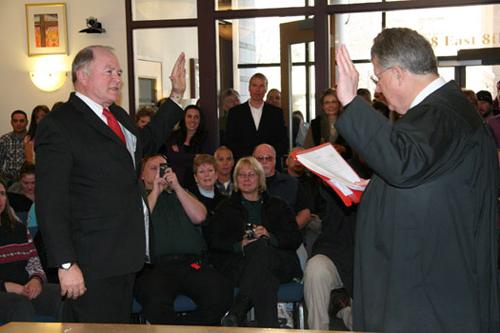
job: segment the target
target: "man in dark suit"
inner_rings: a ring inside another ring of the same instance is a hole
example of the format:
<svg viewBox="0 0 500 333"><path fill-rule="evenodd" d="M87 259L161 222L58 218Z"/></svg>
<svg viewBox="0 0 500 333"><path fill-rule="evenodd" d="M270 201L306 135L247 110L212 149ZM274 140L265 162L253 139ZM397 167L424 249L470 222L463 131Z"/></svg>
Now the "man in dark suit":
<svg viewBox="0 0 500 333"><path fill-rule="evenodd" d="M225 145L229 147L233 153L236 161L242 157L252 155L253 149L258 145L264 143L269 144L275 148L277 152L277 164L280 165L281 157L287 152L288 142L286 129L282 110L270 104L264 102L264 97L266 93L268 82L266 77L260 73L255 73L250 80L249 87L250 99L246 102L231 108L229 112L226 127Z"/></svg>
<svg viewBox="0 0 500 333"><path fill-rule="evenodd" d="M115 104L120 96L121 76L122 72L117 58L110 47L92 46L79 51L72 64L72 78L76 92L70 95L68 102L53 112L41 123L36 135L37 173L36 195L39 199L36 206L36 212L48 254L49 265L59 268L58 272L62 293L67 299L65 320L84 322L129 322L132 303L132 295L135 273L141 269L149 253L149 214L143 195L144 191L138 176L143 155L155 152L166 139L174 125L182 116L182 108L178 105L185 90L185 55L181 54L173 68L171 77L172 89L170 97L144 129L139 130L124 110Z"/></svg>

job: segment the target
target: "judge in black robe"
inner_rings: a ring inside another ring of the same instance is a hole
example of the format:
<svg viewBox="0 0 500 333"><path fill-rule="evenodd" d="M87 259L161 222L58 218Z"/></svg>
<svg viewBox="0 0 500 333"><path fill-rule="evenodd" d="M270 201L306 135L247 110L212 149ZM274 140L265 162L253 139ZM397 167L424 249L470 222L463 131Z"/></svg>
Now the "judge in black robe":
<svg viewBox="0 0 500 333"><path fill-rule="evenodd" d="M337 53L340 74L337 92L345 108L336 125L338 130L375 172L363 196L358 212L355 249L353 320L355 330L394 332L499 332L498 320L499 316L496 259L496 189L497 163L494 143L486 126L454 82L445 83L437 74L437 69L431 73L415 74L401 64L384 63L372 49L372 59L378 78L377 90L382 91L397 112L404 115L392 126L387 120L351 91L357 80L357 74L344 46ZM414 41L413 31L406 29L388 29L380 34L387 39L396 34L397 41ZM405 98L409 101L405 109L401 109Z"/></svg>

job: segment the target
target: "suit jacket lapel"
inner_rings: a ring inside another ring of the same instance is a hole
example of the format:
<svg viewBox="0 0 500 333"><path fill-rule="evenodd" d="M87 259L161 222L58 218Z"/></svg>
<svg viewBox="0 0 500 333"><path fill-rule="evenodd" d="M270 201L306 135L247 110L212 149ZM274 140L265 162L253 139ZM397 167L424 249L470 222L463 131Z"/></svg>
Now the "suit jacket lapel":
<svg viewBox="0 0 500 333"><path fill-rule="evenodd" d="M250 105L248 101L245 104L245 111L244 118L248 118L243 120L250 124L256 134L258 132L257 128L256 128L254 119L252 114Z"/></svg>
<svg viewBox="0 0 500 333"><path fill-rule="evenodd" d="M82 113L83 117L87 124L96 130L101 134L113 140L126 150L126 148L123 143L113 131L89 108L87 104L86 104L72 92L70 99L71 103L75 106L76 109Z"/></svg>
<svg viewBox="0 0 500 333"><path fill-rule="evenodd" d="M266 123L267 124L268 123L266 119L269 115L269 111L265 102L264 102L262 110L261 118L259 123L259 127L257 131L259 134L266 131L264 127Z"/></svg>
<svg viewBox="0 0 500 333"><path fill-rule="evenodd" d="M117 109L118 107L114 104L109 107L111 113L112 113L122 126L123 126L130 132L135 136L137 137L138 133L137 134L137 129L138 128L133 125L128 117L128 115L124 115L122 112L118 112Z"/></svg>
<svg viewBox="0 0 500 333"><path fill-rule="evenodd" d="M136 171L139 171L139 166L142 158L141 154L143 154L141 150L137 149L138 144L139 132L138 128L132 123L128 115L123 112L119 112L118 107L114 104L109 107L111 113L113 114L120 124L124 127L135 137L134 156Z"/></svg>

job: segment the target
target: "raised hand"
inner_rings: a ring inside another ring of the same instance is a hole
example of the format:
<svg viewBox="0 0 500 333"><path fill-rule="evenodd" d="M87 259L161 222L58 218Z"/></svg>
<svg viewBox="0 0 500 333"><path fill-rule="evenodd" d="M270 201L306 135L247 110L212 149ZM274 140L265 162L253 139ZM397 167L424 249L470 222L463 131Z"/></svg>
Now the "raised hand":
<svg viewBox="0 0 500 333"><path fill-rule="evenodd" d="M170 97L179 102L183 95L186 89L186 77L185 60L185 56L184 52L181 52L174 65L171 73L170 78L172 86L172 89Z"/></svg>
<svg viewBox="0 0 500 333"><path fill-rule="evenodd" d="M353 100L356 95L359 78L359 74L350 58L349 54L345 45L342 44L336 51L336 59L337 67L339 74L337 82L337 96L342 105L347 105Z"/></svg>

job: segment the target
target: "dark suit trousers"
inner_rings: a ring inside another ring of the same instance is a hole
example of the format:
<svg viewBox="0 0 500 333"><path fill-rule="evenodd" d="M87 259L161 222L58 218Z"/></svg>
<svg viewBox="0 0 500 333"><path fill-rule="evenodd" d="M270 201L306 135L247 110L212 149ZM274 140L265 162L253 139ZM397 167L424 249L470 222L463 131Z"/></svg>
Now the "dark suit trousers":
<svg viewBox="0 0 500 333"><path fill-rule="evenodd" d="M133 298L133 290L135 278L135 273L124 275L94 280L86 280L85 283L87 290L85 294L76 300L67 299L65 302L64 317L64 321L69 322L96 323L130 323Z"/></svg>
<svg viewBox="0 0 500 333"><path fill-rule="evenodd" d="M220 320L231 304L233 297L233 289L231 283L220 273L208 264L202 263L200 269L190 267L194 260L183 259L157 263L154 267L145 267L138 276L135 289L136 297L143 307L146 319L153 324L213 325L220 325ZM173 307L175 299L180 294L189 296L197 305L197 309L179 317Z"/></svg>

